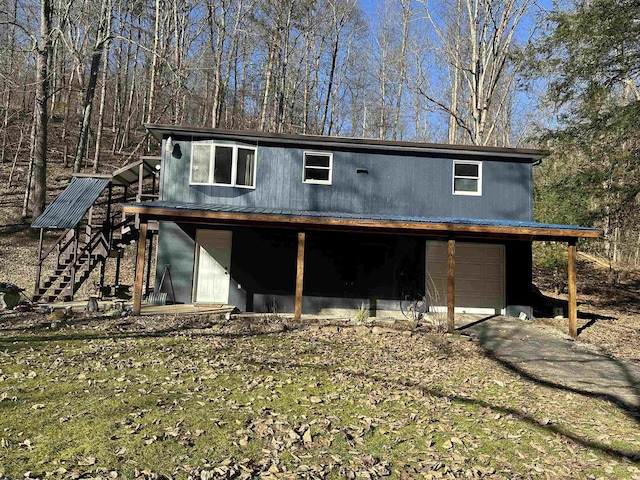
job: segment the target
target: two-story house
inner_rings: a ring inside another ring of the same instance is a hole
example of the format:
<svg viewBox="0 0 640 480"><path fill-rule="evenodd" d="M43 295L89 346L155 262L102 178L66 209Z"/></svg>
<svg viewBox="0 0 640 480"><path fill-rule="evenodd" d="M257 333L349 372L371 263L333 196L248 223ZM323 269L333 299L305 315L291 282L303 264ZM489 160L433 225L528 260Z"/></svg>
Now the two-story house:
<svg viewBox="0 0 640 480"><path fill-rule="evenodd" d="M537 150L431 144L408 142L151 125L147 130L163 144L158 201L124 205L125 212L141 215L141 249L143 256L147 221L158 222L157 275L170 263L177 302L229 304L248 312L329 313L338 309L356 309L363 303L379 316L399 312L399 301L425 294L433 309L493 314L530 313L532 272L532 240L566 241L574 251L577 238L598 236L596 230L574 226L533 223L532 170L545 154ZM138 272L135 298L140 302L142 273Z"/></svg>

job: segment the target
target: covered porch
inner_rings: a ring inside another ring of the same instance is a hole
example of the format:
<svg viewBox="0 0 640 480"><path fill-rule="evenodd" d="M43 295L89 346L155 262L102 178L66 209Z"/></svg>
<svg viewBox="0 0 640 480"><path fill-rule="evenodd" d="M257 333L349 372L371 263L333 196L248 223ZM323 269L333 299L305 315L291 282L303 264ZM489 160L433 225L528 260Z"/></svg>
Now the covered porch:
<svg viewBox="0 0 640 480"><path fill-rule="evenodd" d="M568 306L568 331L571 336L577 336L577 316L576 257L577 241L581 238L594 238L598 236L598 230L568 225L556 225L517 221L455 218L335 213L218 205L192 204L158 201L154 202L129 204L124 205L124 212L138 215L140 219L140 236L138 246L136 276L134 288L134 314L141 313L142 303L145 252L147 248L148 222L185 222L202 226L233 227L264 227L294 231L297 240L295 262L295 299L294 318L300 318L303 311L305 276L307 257L308 233L324 231L362 233L381 235L385 234L406 235L446 241L446 297L447 329L452 332L455 327L456 287L456 247L459 242L521 242L546 241L561 242L567 244L569 297Z"/></svg>

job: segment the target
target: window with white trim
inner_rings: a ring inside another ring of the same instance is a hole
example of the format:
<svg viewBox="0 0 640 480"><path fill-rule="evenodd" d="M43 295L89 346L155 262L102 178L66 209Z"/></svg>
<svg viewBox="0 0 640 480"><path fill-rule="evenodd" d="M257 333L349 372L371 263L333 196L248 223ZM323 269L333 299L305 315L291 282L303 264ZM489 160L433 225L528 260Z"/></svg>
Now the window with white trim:
<svg viewBox="0 0 640 480"><path fill-rule="evenodd" d="M478 161L466 161L454 160L453 165L453 194L462 195L473 195L477 196L482 195L482 162Z"/></svg>
<svg viewBox="0 0 640 480"><path fill-rule="evenodd" d="M206 142L192 142L190 177L190 183L196 185L210 185L233 186L245 188L255 188L256 148L252 147Z"/></svg>
<svg viewBox="0 0 640 480"><path fill-rule="evenodd" d="M303 183L320 184L325 184L330 185L332 181L332 153L320 152L304 152L303 169Z"/></svg>

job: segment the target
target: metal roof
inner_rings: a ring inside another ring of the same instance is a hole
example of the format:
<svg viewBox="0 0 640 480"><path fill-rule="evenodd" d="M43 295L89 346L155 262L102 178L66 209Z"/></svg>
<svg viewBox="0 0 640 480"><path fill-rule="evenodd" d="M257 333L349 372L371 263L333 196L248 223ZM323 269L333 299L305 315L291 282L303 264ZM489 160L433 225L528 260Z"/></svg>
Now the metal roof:
<svg viewBox="0 0 640 480"><path fill-rule="evenodd" d="M140 168L141 164L143 168L143 179L159 173L157 167L161 162L161 157L155 156L143 156L138 160L115 171L111 174L72 173L73 178L98 178L105 179L112 181L113 185L122 186L128 186L132 184L138 183L139 179Z"/></svg>
<svg viewBox="0 0 640 480"><path fill-rule="evenodd" d="M161 158L156 156L142 156L140 159L117 170L112 175L113 181L115 185L130 185L139 181L139 170L141 164L143 168L143 178L145 178L155 174L156 168L161 163Z"/></svg>
<svg viewBox="0 0 640 480"><path fill-rule="evenodd" d="M489 232L500 235L501 230L539 237L593 237L598 236L598 230L593 228L570 225L540 223L536 222L498 219L485 219L431 216L427 217L390 214L378 214L314 211L227 205L186 203L165 201L155 201L153 202L131 203L123 205L126 211L152 217L155 212L167 217L164 212L174 212L176 216L183 216L188 221L186 212L219 213L221 219L233 217L225 214L239 214L250 220L280 223L294 223L298 219L311 219L310 225L315 218L319 223L330 221L337 226L341 224L347 225L354 222L365 222L368 227L376 228L376 224L410 230L423 225L437 227L443 231L468 231L480 234Z"/></svg>
<svg viewBox="0 0 640 480"><path fill-rule="evenodd" d="M52 203L48 205L43 213L33 222L31 226L37 228L56 228L60 229L73 228L79 223L87 211L103 191L109 183L109 179L85 177L83 178L73 178L70 183L63 192L54 199Z"/></svg>
<svg viewBox="0 0 640 480"><path fill-rule="evenodd" d="M221 138L240 141L280 144L292 144L323 148L344 148L365 150L416 153L441 155L446 154L491 157L497 159L535 163L549 154L545 151L535 149L477 146L381 140L377 139L314 135L288 134L269 132L228 130L222 129L156 124L146 124L147 130L159 141L168 136L184 136L198 138Z"/></svg>

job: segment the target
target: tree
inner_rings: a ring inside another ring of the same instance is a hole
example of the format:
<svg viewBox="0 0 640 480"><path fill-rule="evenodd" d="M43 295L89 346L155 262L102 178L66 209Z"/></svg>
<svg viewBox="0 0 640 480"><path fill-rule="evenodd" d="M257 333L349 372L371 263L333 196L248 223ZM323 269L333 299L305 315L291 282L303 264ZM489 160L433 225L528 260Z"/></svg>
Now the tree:
<svg viewBox="0 0 640 480"><path fill-rule="evenodd" d="M637 213L640 190L640 4L635 0L594 0L575 4L567 9L555 9L546 16L548 27L541 37L526 50L527 65L533 78L544 78L547 86L547 99L559 112L558 121L544 130L540 137L549 143L554 154L547 162L554 165L556 175L546 180L557 184L571 182L575 188L566 191L568 195L579 194L588 198L581 205L582 216L603 229L604 235L603 253L613 261L630 260L637 264L640 251L640 217ZM553 211L553 203L566 202L566 199L547 194L540 197L546 211Z"/></svg>
<svg viewBox="0 0 640 480"><path fill-rule="evenodd" d="M47 132L49 89L49 57L52 41L52 13L50 0L41 0L39 4L39 36L32 34L29 28L15 21L8 20L1 22L19 29L30 38L36 62L35 95L32 135L32 152L25 196L25 201L23 209L23 216L27 216L30 208L33 218L40 215L44 210L46 202L46 174L47 152Z"/></svg>
<svg viewBox="0 0 640 480"><path fill-rule="evenodd" d="M508 97L513 94L513 84L516 73L511 59L516 43L515 36L521 21L529 8L531 0L455 0L447 5L446 11L438 16L429 0L420 0L427 19L439 45L438 54L448 73L447 92L437 91L428 87L428 81L418 86L425 99L446 115L449 127L448 136L450 142L486 145L499 143L500 116L508 102Z"/></svg>
<svg viewBox="0 0 640 480"><path fill-rule="evenodd" d="M101 0L100 12L93 51L91 59L91 64L81 119L80 129L74 162L74 172L80 171L87 146L95 92L101 59L103 54L108 47L111 36L112 5L110 0Z"/></svg>

